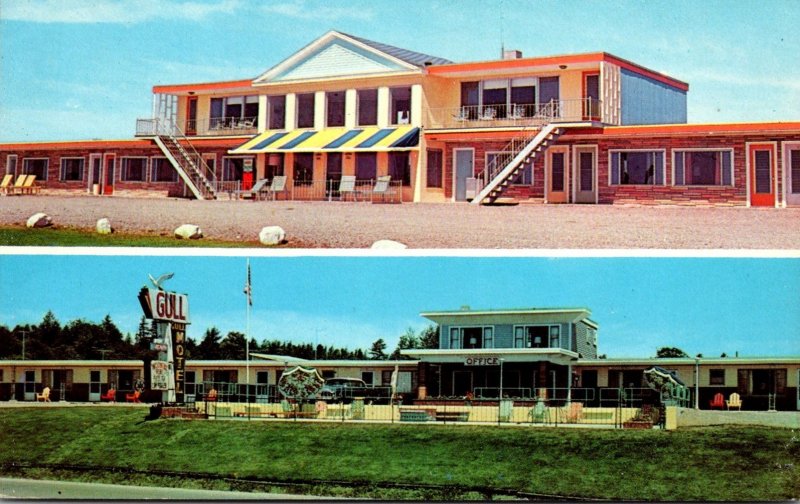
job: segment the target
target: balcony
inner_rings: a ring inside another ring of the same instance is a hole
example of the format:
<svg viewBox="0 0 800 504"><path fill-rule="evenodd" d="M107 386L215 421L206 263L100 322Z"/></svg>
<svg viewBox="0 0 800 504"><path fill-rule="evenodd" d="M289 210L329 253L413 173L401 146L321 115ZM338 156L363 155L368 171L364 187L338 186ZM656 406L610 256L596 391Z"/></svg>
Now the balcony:
<svg viewBox="0 0 800 504"><path fill-rule="evenodd" d="M461 106L457 108L432 108L429 112L429 129L490 128L541 126L552 122L599 121L602 109L602 103L599 99L580 99L552 101L544 104L514 104Z"/></svg>
<svg viewBox="0 0 800 504"><path fill-rule="evenodd" d="M187 136L230 136L251 135L258 134L257 117L232 118L230 117L221 117L192 120L185 121L185 130L182 132ZM137 119L136 136L152 136L158 134L164 134L175 133L172 131L163 131L166 122L147 118L149 119Z"/></svg>

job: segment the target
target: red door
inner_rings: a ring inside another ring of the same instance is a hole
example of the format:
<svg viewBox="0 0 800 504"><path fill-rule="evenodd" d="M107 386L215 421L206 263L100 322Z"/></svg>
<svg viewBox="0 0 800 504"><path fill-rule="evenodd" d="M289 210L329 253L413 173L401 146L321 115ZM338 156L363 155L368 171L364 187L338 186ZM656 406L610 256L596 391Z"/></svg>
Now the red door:
<svg viewBox="0 0 800 504"><path fill-rule="evenodd" d="M772 144L751 144L748 148L748 157L749 196L751 206L765 206L774 207L776 199L775 162L775 146Z"/></svg>
<svg viewBox="0 0 800 504"><path fill-rule="evenodd" d="M101 193L105 195L109 195L113 194L115 173L115 154L105 154L104 159L103 180Z"/></svg>

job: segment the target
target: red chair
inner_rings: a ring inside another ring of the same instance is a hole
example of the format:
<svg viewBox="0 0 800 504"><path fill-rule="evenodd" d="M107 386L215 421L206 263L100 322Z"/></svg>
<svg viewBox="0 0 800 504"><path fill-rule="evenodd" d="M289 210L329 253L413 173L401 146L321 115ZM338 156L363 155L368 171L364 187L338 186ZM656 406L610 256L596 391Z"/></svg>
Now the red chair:
<svg viewBox="0 0 800 504"><path fill-rule="evenodd" d="M136 403L140 403L141 402L139 399L141 393L138 391L133 392L135 393L130 394L126 394L125 399L126 397L126 402Z"/></svg>
<svg viewBox="0 0 800 504"><path fill-rule="evenodd" d="M107 392L100 397L101 401L116 402L116 391L114 388L110 388Z"/></svg>
<svg viewBox="0 0 800 504"><path fill-rule="evenodd" d="M725 401L723 393L717 393L709 403L710 409L715 409L717 408L721 410L725 408Z"/></svg>

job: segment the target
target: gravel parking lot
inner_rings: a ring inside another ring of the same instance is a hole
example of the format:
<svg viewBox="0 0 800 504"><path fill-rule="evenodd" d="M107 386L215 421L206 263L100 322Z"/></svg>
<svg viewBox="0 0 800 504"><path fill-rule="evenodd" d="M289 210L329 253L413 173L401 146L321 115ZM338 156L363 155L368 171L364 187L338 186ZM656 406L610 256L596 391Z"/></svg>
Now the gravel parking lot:
<svg viewBox="0 0 800 504"><path fill-rule="evenodd" d="M378 239L391 239L406 243L410 248L551 249L621 248L626 249L800 249L800 208L785 209L588 205L532 205L477 207L465 204L403 204L397 205L343 202L305 202L199 201L176 199L141 199L120 197L56 196L0 197L0 225L23 225L29 216L40 211L50 214L56 226L93 229L98 218L109 217L115 230L170 235L175 228L184 223L199 225L207 238L254 241L261 227L277 224L286 230L289 247L314 248L366 248Z"/></svg>

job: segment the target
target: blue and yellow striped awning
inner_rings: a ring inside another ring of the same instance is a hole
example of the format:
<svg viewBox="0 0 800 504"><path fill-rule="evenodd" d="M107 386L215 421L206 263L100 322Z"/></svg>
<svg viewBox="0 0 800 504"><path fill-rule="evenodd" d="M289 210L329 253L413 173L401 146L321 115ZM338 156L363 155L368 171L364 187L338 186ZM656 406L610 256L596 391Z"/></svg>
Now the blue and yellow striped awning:
<svg viewBox="0 0 800 504"><path fill-rule="evenodd" d="M411 126L399 126L389 128L367 127L353 129L341 128L331 128L322 130L269 131L262 133L228 152L232 154L244 154L294 152L365 152L407 150L417 148L419 144L419 128Z"/></svg>

